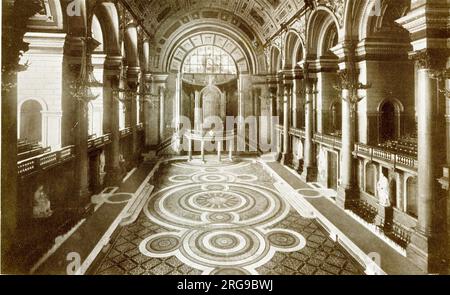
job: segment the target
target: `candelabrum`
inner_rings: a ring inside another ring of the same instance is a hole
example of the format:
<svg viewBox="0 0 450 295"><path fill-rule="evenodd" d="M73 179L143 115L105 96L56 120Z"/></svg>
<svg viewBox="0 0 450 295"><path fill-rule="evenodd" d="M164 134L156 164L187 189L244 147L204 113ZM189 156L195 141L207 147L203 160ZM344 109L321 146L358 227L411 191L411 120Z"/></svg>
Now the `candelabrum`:
<svg viewBox="0 0 450 295"><path fill-rule="evenodd" d="M91 26L92 20L96 4L98 3L86 1L84 4L86 8L84 18L86 21L86 27L84 31L84 36L80 38L82 48L81 61L80 66L73 66L74 71L79 71L78 76L70 85L72 97L78 101L84 103L86 108L89 102L96 99L99 95L93 95L91 88L103 87L103 84L97 81L93 73L93 69L91 57L91 53L100 45L100 42L94 39L89 29Z"/></svg>
<svg viewBox="0 0 450 295"><path fill-rule="evenodd" d="M440 83L445 83L446 80L450 79L450 68L447 68L447 69L440 71L436 71L431 74L431 76L432 78L437 80L438 81L438 89L439 93L441 93L448 99L450 99L450 90L445 87L443 89L439 84Z"/></svg>
<svg viewBox="0 0 450 295"><path fill-rule="evenodd" d="M358 92L361 90L366 90L371 88L371 83L365 84L358 81L358 76L356 71L351 69L345 69L338 72L338 75L340 83L334 86L335 89L341 93L340 98L345 102L349 104L351 112L351 116L355 115L357 109L358 103L365 99L365 96L360 96ZM342 95L342 91L346 90L348 92L347 95Z"/></svg>
<svg viewBox="0 0 450 295"><path fill-rule="evenodd" d="M96 88L104 86L103 84L97 81L93 73L93 67L91 63L91 56L89 52L92 52L100 43L91 37L87 37L80 38L82 43L82 47L81 66L74 66L74 70L79 71L78 77L70 83L70 88L72 97L78 101L84 104L85 108L87 108L87 104L91 101L97 99L99 95L92 94L92 88Z"/></svg>

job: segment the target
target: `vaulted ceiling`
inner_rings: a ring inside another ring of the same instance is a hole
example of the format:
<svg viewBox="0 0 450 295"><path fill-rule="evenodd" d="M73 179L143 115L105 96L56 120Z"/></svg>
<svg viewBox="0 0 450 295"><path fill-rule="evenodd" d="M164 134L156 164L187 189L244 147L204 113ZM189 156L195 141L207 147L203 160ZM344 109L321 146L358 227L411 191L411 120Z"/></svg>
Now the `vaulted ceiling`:
<svg viewBox="0 0 450 295"><path fill-rule="evenodd" d="M167 0L163 1L159 0L122 0L140 20L150 34L157 35L161 28L170 25L170 19L181 17L181 22L189 22L191 17L183 19L183 15L189 14L191 16L197 11L207 9L214 11L220 11L220 13L198 14L198 18L217 18L222 21L225 17L232 18L236 18L236 23L245 23L247 30L251 30L259 40L263 42L277 32L281 25L291 19L300 9L304 4L304 0Z"/></svg>

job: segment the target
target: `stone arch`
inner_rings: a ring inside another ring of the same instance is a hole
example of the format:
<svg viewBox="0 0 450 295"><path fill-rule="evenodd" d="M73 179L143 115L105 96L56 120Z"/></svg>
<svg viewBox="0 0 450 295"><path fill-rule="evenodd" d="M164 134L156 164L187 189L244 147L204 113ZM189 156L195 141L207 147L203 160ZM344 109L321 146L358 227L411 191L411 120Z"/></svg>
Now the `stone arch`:
<svg viewBox="0 0 450 295"><path fill-rule="evenodd" d="M169 36L167 40L165 40L163 45L157 48L151 48L151 55L156 61L153 71L158 71L169 72L173 71L173 62L180 45L190 38L197 35L212 35L221 36L228 39L237 48L241 51L244 58L242 61L242 65L247 67L247 71L241 71L245 73L256 74L265 69L264 60L260 58L259 54L250 40L237 29L226 22L218 21L213 22L196 20L181 26L172 32L167 32ZM237 65L241 64L239 61ZM191 44L194 46L197 44Z"/></svg>
<svg viewBox="0 0 450 295"><path fill-rule="evenodd" d="M275 46L272 46L270 56L270 68L272 73L278 73L281 69L282 71L282 59L281 52L279 48Z"/></svg>
<svg viewBox="0 0 450 295"><path fill-rule="evenodd" d="M134 23L128 23L125 29L124 40L124 45L126 61L127 66L129 71L132 70L139 71L140 69L139 57L138 40L138 36L137 25Z"/></svg>
<svg viewBox="0 0 450 295"><path fill-rule="evenodd" d="M307 28L307 37L308 55L311 55L315 57L320 57L321 54L320 51L322 49L323 45L322 45L324 37L330 27L334 27L339 37L339 24L338 20L334 14L331 10L323 6L319 6L311 15L308 21Z"/></svg>
<svg viewBox="0 0 450 295"><path fill-rule="evenodd" d="M398 100L394 98L388 98L379 103L377 108L379 125L378 136L380 143L399 138L401 134L401 117L404 110L403 104Z"/></svg>
<svg viewBox="0 0 450 295"><path fill-rule="evenodd" d="M236 45L228 46L228 45L233 44L231 40L222 35L208 34L199 34L186 39L181 44L174 54L170 68L173 71L182 72L182 68L185 64L186 59L191 56L191 55L196 49L207 46L211 46L215 48L218 48L227 54L233 61L235 67L238 73L243 73L248 72L249 66L245 59L245 55L240 48ZM204 39L201 37L206 35L215 36L213 43L200 42L192 42L193 38L196 38L197 40ZM186 44L191 44L195 43L197 46L191 48L189 45L190 51L185 48ZM221 42L215 42L218 38L221 40L226 40L225 43Z"/></svg>
<svg viewBox="0 0 450 295"><path fill-rule="evenodd" d="M303 59L305 55L304 50L305 50L304 43L299 34L294 30L289 30L287 34L285 48L284 46L285 58L285 69L295 69L298 63Z"/></svg>
<svg viewBox="0 0 450 295"><path fill-rule="evenodd" d="M119 16L118 10L116 4L109 2L102 2L97 5L94 10L94 15L98 18L103 34L104 40L104 52L109 56L121 56L120 31L119 29L120 25Z"/></svg>
<svg viewBox="0 0 450 295"><path fill-rule="evenodd" d="M47 111L47 107L46 103L42 100L38 98L29 98L21 101L18 107L18 127L19 131L18 138L23 140L43 142L45 132L44 127L43 117L42 113Z"/></svg>
<svg viewBox="0 0 450 295"><path fill-rule="evenodd" d="M370 1L366 1L364 6L361 9L361 14L360 21L357 26L358 32L358 40L363 40L377 34L383 34L382 28L388 26L395 26L397 30L405 39L409 39L409 32L395 23L395 20L401 18L408 12L409 8L407 1L387 1L383 0L380 5L378 1L372 0ZM386 34L386 31L384 35L393 35L391 34ZM409 44L410 40L407 41Z"/></svg>

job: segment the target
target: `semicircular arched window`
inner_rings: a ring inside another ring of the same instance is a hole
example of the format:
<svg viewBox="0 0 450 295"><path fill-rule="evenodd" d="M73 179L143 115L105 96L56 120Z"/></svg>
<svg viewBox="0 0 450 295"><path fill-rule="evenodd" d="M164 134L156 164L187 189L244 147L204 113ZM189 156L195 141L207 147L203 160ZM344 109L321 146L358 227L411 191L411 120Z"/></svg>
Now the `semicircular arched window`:
<svg viewBox="0 0 450 295"><path fill-rule="evenodd" d="M212 46L202 46L195 49L187 56L184 62L183 67L183 73L194 74L237 74L237 70L236 65L232 57L226 52L222 49L218 47L210 45Z"/></svg>

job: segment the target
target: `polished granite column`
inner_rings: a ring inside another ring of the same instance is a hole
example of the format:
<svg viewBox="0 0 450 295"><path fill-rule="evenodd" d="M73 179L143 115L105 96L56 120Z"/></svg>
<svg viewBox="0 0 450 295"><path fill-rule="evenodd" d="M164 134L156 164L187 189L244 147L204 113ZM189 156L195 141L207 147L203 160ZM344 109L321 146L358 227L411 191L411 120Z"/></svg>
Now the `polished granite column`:
<svg viewBox="0 0 450 295"><path fill-rule="evenodd" d="M281 164L286 165L291 164L292 159L292 155L290 141L290 132L291 122L290 118L292 85L292 81L286 78L284 81L283 110L283 150L281 160Z"/></svg>
<svg viewBox="0 0 450 295"><path fill-rule="evenodd" d="M305 116L305 131L304 154L304 166L302 175L302 179L307 182L311 182L316 180L317 174L317 169L315 161L315 155L313 139L314 133L314 105L315 93L316 93L314 85L317 81L311 78L305 77L306 89Z"/></svg>
<svg viewBox="0 0 450 295"><path fill-rule="evenodd" d="M446 141L445 128L445 112L443 95L438 92L438 81L434 78L435 72L444 69L446 58L446 53L428 49L417 53L414 57L417 61L417 84L419 97L417 101L418 131L418 176L417 189L418 211L418 225L411 239L411 243L408 247L408 254L421 262L431 272L437 271L441 268L442 246L445 242L446 234L446 206L445 193L437 180L442 176L442 171L445 164L446 146L442 143Z"/></svg>
<svg viewBox="0 0 450 295"><path fill-rule="evenodd" d="M342 99L342 147L340 153L340 183L338 187L338 193L336 201L338 206L346 209L350 207L353 200L359 198L359 192L357 188L357 183L355 173L355 162L353 156L355 142L356 106L350 102L351 95L355 95L358 93L349 93L357 90L350 90L346 88L352 87L352 85L347 85L342 88L340 95ZM348 71L348 69L356 66L352 64L355 51L355 47L354 43L349 41L350 42L343 42L331 49L338 56L340 61L339 68L343 71ZM342 81L342 84L351 84L350 81L358 80L357 78L348 76L350 77L345 78L349 81Z"/></svg>
<svg viewBox="0 0 450 295"><path fill-rule="evenodd" d="M439 180L442 176L443 167L447 165L445 143L449 139L445 134L445 95L438 90L446 86L436 78L445 70L450 52L448 46L448 21L450 14L447 2L438 0L412 0L410 13L396 21L411 33L413 52L411 56L416 62L416 75L417 91L416 104L418 124L418 179L417 183L418 225L407 248L407 256L420 267L430 273L442 272L446 267L443 262L449 259L448 250L444 246L447 235L446 228L447 220L446 203L447 193L443 190Z"/></svg>
<svg viewBox="0 0 450 295"><path fill-rule="evenodd" d="M113 92L119 88L119 81L121 73L122 61L122 56L108 56L105 61L104 82L104 117L103 124L104 134L110 133L111 143L107 146L105 154L105 170L107 174L105 178L108 186L114 186L120 183L121 179L120 156L120 143L119 110L119 100L114 96L118 94Z"/></svg>
<svg viewBox="0 0 450 295"><path fill-rule="evenodd" d="M131 127L132 136L131 159L132 164L136 165L138 157L139 157L138 152L138 136L137 123L138 125L137 118L137 101L138 97L137 93L139 84L139 80L140 68L128 68L127 75L127 79L128 89L131 91L128 97L130 100L128 104L129 109L129 127Z"/></svg>

